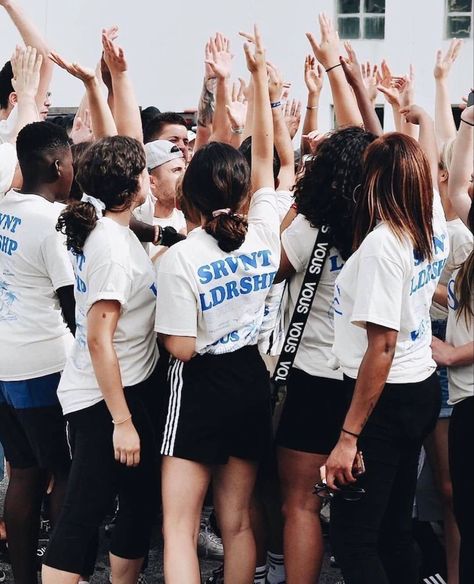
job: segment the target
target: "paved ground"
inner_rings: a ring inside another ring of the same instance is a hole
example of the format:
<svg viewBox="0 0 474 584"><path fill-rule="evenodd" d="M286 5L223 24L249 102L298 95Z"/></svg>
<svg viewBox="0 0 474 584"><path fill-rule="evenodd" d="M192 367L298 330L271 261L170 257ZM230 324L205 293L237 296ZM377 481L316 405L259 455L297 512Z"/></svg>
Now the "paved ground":
<svg viewBox="0 0 474 584"><path fill-rule="evenodd" d="M163 577L162 552L162 541L157 530L149 558L149 565L146 573L147 581L151 584L160 584L164 582ZM107 538L103 537L101 543L101 549L95 574L91 580L91 584L108 584L109 571L108 571L107 548ZM336 584L339 579L339 572L329 566L329 558L327 553L323 573L320 579L320 584ZM214 562L206 561L201 561L201 569L203 580L210 575L212 571L218 564ZM13 584L12 574L9 566L0 563L0 568L5 570L7 576L5 584ZM0 517L3 506L3 502L6 486L6 481L0 484Z"/></svg>

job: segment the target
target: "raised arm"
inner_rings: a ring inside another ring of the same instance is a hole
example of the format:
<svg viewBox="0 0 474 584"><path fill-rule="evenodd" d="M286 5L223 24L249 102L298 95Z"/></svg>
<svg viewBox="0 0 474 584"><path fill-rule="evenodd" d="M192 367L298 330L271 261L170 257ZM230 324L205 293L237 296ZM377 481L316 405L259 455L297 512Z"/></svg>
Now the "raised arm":
<svg viewBox="0 0 474 584"><path fill-rule="evenodd" d="M234 83L232 90L232 99L230 103L226 105L227 113L231 129L231 135L230 144L237 149L241 146L247 112L247 102L244 95L242 83L240 83L240 89L238 83Z"/></svg>
<svg viewBox="0 0 474 584"><path fill-rule="evenodd" d="M374 108L373 102L370 98L363 79L360 66L355 52L350 43L346 42L345 46L348 58L340 57L340 60L343 71L349 84L352 88L357 101L357 104L362 117L365 129L374 134L380 136L383 132L380 122Z"/></svg>
<svg viewBox="0 0 474 584"><path fill-rule="evenodd" d="M315 58L308 54L305 59L304 70L304 79L307 90L307 99L306 112L303 125L303 135L307 136L310 132L318 130L318 115L320 94L323 86L323 75L324 71L321 65L316 63Z"/></svg>
<svg viewBox="0 0 474 584"><path fill-rule="evenodd" d="M10 141L14 143L19 132L22 128L28 124L39 120L38 110L35 99L36 99L40 76L40 70L43 58L41 54L38 54L35 48L29 47L25 49L17 47L11 59L13 74L12 85L17 95L17 104L18 110L17 123L15 131L10 137Z"/></svg>
<svg viewBox="0 0 474 584"><path fill-rule="evenodd" d="M468 185L470 178L472 181L473 163L473 156L474 110L474 106L469 106L463 112L461 116L461 122L455 142L448 184L448 195L457 214L468 227L468 217L471 206L471 198L468 192Z"/></svg>
<svg viewBox="0 0 474 584"><path fill-rule="evenodd" d="M280 170L278 176L278 189L288 191L294 186L295 180L295 163L294 152L291 137L284 119L281 105L271 108L273 121L274 140L274 144L280 160ZM267 63L267 67L269 79L269 97L272 104L278 103L281 99L283 84L283 80L277 68L272 63Z"/></svg>
<svg viewBox="0 0 474 584"><path fill-rule="evenodd" d="M211 39L210 44L212 57L206 63L211 69L216 77L215 111L214 112L212 134L210 140L230 143L231 135L231 129L226 107L231 103L230 86L230 79L232 68L232 60L233 56L230 52L229 40L221 34L217 33L215 39Z"/></svg>
<svg viewBox="0 0 474 584"><path fill-rule="evenodd" d="M426 156L429 163L434 187L436 188L438 176L438 171L439 155L434 127L434 121L424 109L415 105L411 106L400 110L401 115L405 118L406 122L420 128L418 141Z"/></svg>
<svg viewBox="0 0 474 584"><path fill-rule="evenodd" d="M84 67L76 63L69 63L65 61L56 53L52 53L48 56L53 62L73 76L82 81L85 87L89 106L93 135L97 139L118 134L112 114L104 96L101 91L99 82L94 71Z"/></svg>
<svg viewBox="0 0 474 584"><path fill-rule="evenodd" d="M377 82L377 88L384 96L387 102L391 104L396 131L401 132L400 97L400 93L398 88L396 85L390 69L386 60L383 60L380 69L376 74Z"/></svg>
<svg viewBox="0 0 474 584"><path fill-rule="evenodd" d="M53 69L53 65L47 57L50 51L46 41L36 26L28 16L20 5L16 0L0 0L0 3L5 9L22 38L25 45L35 48L38 54L42 56L42 63L40 73L40 79L36 96L36 102L39 112L43 110L46 97L50 87Z"/></svg>
<svg viewBox="0 0 474 584"><path fill-rule="evenodd" d="M253 77L254 97L254 125L252 137L252 166L251 175L253 193L263 187L274 186L273 169L273 123L268 91L267 69L264 50L261 37L257 25L254 29L255 50L253 54L248 43L243 44L248 68ZM253 38L249 35L245 35L249 41Z"/></svg>
<svg viewBox="0 0 474 584"><path fill-rule="evenodd" d="M104 30L102 33L102 42L104 54L104 59L110 71L112 82L114 98L114 117L118 134L134 138L142 142L143 140L143 133L140 112L134 89L128 74L128 68L123 49L119 47L109 38Z"/></svg>
<svg viewBox="0 0 474 584"><path fill-rule="evenodd" d="M212 132L212 127L215 104L216 78L211 67L206 63L212 58L211 47L211 39L206 43L205 50L205 72L201 94L199 99L197 119L197 130L195 148L196 150L208 143L210 137Z"/></svg>
<svg viewBox="0 0 474 584"><path fill-rule="evenodd" d="M436 52L436 61L434 69L435 87L435 129L438 139L443 143L456 138L456 129L449 97L448 84L448 79L451 68L461 49L462 45L462 41L457 39L453 39L446 53L443 55L441 49Z"/></svg>
<svg viewBox="0 0 474 584"><path fill-rule="evenodd" d="M404 76L402 79L396 81L396 83L400 93L400 104L401 108L407 108L414 104L415 74L413 65L410 65L409 74ZM401 132L416 139L418 139L417 129L415 124L410 122L407 117L402 115L401 122Z"/></svg>
<svg viewBox="0 0 474 584"><path fill-rule="evenodd" d="M319 20L321 32L321 40L319 44L311 33L307 33L307 37L311 45L316 58L324 68L327 74L330 83L337 123L339 127L362 125L362 120L354 97L347 82L339 60L340 52L338 32L334 29L332 21L323 13L319 15Z"/></svg>

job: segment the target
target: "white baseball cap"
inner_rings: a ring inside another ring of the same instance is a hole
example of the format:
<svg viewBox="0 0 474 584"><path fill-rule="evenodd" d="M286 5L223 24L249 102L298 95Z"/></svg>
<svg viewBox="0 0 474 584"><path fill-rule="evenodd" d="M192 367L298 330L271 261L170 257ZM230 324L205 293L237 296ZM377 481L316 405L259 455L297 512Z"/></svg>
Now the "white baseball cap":
<svg viewBox="0 0 474 584"><path fill-rule="evenodd" d="M145 145L146 161L148 170L152 170L172 160L179 158L183 158L183 155L180 149L173 143L167 140L157 140L146 144Z"/></svg>

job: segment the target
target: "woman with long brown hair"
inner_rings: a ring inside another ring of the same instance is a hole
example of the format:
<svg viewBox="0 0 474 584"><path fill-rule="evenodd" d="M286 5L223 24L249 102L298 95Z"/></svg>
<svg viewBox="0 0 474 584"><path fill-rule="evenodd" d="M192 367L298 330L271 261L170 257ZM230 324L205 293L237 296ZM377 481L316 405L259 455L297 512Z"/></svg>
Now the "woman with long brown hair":
<svg viewBox="0 0 474 584"><path fill-rule="evenodd" d="M338 442L328 458L323 474L334 497L331 518L332 540L337 559L342 569L346 584L386 584L399 581L408 584L417 584L419 580L418 560L411 533L411 515L417 476L418 456L424 439L434 427L440 406L440 391L430 347L431 339L429 310L433 294L448 253L446 224L438 193L433 198L433 179L437 172L437 155L432 120L419 108L414 107L405 113L412 123L420 123L420 139L429 160L416 140L395 132L381 137L367 147L365 165L355 217L354 253L348 260L335 283L335 340L333 351L344 374L344 380L353 393ZM357 478L353 469L358 449L364 452L366 472Z"/></svg>

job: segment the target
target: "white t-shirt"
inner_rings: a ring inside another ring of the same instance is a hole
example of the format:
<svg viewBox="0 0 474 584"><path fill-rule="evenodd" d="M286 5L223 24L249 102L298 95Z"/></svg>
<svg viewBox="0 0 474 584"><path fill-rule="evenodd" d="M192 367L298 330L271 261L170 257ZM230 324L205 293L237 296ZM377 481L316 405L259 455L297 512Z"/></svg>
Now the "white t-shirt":
<svg viewBox="0 0 474 584"><path fill-rule="evenodd" d="M459 304L455 292L455 280L458 274L458 269L453 274L448 284L448 303L449 311L446 335L446 341L452 345L458 347L474 341L474 318L468 315L467 323L464 314L457 320L457 312ZM464 366L448 367L449 399L449 403L453 405L469 397L474 396L474 363ZM474 309L474 301L471 309Z"/></svg>
<svg viewBox="0 0 474 584"><path fill-rule="evenodd" d="M56 290L74 284L74 276L63 238L55 228L61 208L38 195L23 194L10 190L0 203L0 380L7 381L32 379L61 371L64 367L73 338L63 319Z"/></svg>
<svg viewBox="0 0 474 584"><path fill-rule="evenodd" d="M106 217L99 220L86 241L82 255L72 255L76 280L75 288L76 308L76 338L58 388L58 396L65 414L92 406L103 399L92 365L87 343L87 315L93 304L101 300L117 300L121 305L121 313L114 336L114 346L120 366L123 386L128 387L142 382L153 372L158 356L155 334L153 330L156 290L152 265L136 237L130 229Z"/></svg>
<svg viewBox="0 0 474 584"><path fill-rule="evenodd" d="M278 355L284 342L284 328L285 324L284 320L279 323L277 322L282 308L286 315L286 295L284 298L285 288L285 282L273 284L268 293L265 303L264 317L260 331L258 343L260 351L265 354ZM293 195L290 191L283 190L277 191L278 203L279 219L281 223L287 214L294 200ZM278 340L272 338L275 333L275 328L279 325L281 328Z"/></svg>
<svg viewBox="0 0 474 584"><path fill-rule="evenodd" d="M449 238L449 255L444 269L439 280L439 284L446 286L455 270L462 264L469 254L472 248L473 242L473 235L460 218L446 222L447 226ZM432 320L445 320L448 316L448 309L433 300L433 303L430 312Z"/></svg>
<svg viewBox="0 0 474 584"><path fill-rule="evenodd" d="M358 370L367 348L367 337L365 327L367 322L380 325L398 331L395 353L387 383L412 383L422 381L430 376L436 367L431 351L431 322L429 312L434 292L449 253L449 241L445 219L438 193L434 193L433 233L433 261L415 259L412 243L406 238L402 241L398 240L388 226L383 221L366 237L357 251L349 258L336 281L334 302L335 336L333 351L344 373L353 379L357 378Z"/></svg>
<svg viewBox="0 0 474 584"><path fill-rule="evenodd" d="M162 227L172 226L177 232L186 233L186 221L183 213L181 210L174 208L172 212L169 216L165 218L153 217L153 225L159 225Z"/></svg>
<svg viewBox="0 0 474 584"><path fill-rule="evenodd" d="M7 118L3 120L0 120L0 144L7 142L11 142L17 126L18 120L18 107L15 105Z"/></svg>
<svg viewBox="0 0 474 584"><path fill-rule="evenodd" d="M310 375L335 379L342 379L342 372L333 370L328 366L328 362L332 356L332 347L334 340L334 315L333 311L334 285L337 277L343 267L344 262L336 248L331 248L325 263L321 277L302 339L295 358L294 366ZM298 215L293 222L282 234L282 245L291 264L296 272L289 282L289 314L292 315L296 304L318 232L318 228L313 228L303 215Z"/></svg>
<svg viewBox="0 0 474 584"><path fill-rule="evenodd" d="M0 201L2 200L6 193L11 188L17 164L17 158L15 146L9 143L0 144Z"/></svg>
<svg viewBox="0 0 474 584"><path fill-rule="evenodd" d="M248 231L244 242L240 248L230 253L221 251L216 240L201 228L197 228L190 232L187 239L171 247L161 258L157 278L157 305L155 331L169 335L196 337L196 351L201 354L205 353L220 354L236 351L245 345L256 345L264 313L265 298L273 282L280 261L279 219L276 192L270 188L262 188L253 195L248 215Z"/></svg>

